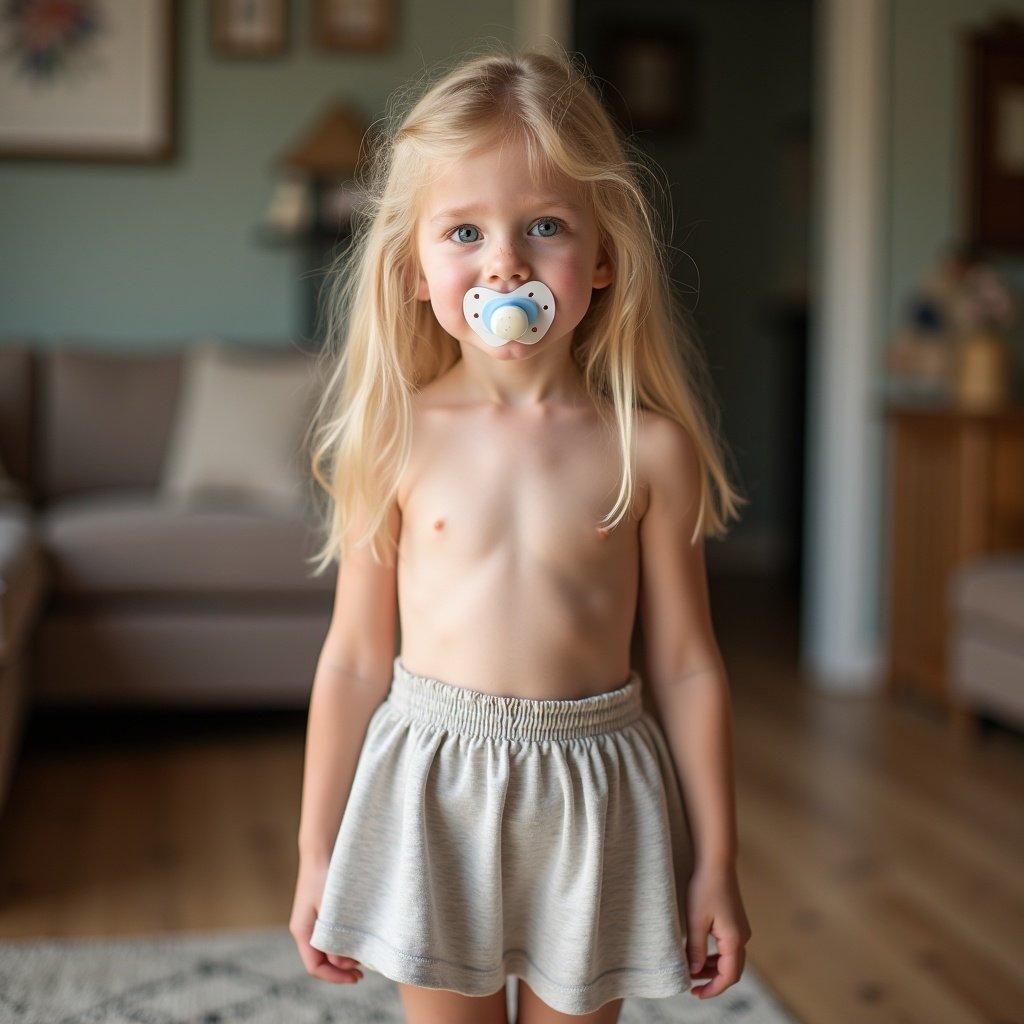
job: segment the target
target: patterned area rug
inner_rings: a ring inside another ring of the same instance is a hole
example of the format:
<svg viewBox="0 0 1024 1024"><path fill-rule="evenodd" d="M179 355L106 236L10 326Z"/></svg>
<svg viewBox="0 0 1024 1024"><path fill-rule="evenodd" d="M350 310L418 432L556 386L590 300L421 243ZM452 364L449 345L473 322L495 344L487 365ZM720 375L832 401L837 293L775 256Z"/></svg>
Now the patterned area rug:
<svg viewBox="0 0 1024 1024"><path fill-rule="evenodd" d="M357 985L335 985L310 977L304 970L289 931L281 928L270 930L180 934L112 941L89 939L5 942L0 945L0 1021L8 1024L251 1024L405 1024L396 984L368 968ZM748 964L739 983L705 1003L687 994L669 1000L626 999L619 1024L795 1024L796 1020L773 998ZM510 1013L515 1011L515 984L508 985Z"/></svg>

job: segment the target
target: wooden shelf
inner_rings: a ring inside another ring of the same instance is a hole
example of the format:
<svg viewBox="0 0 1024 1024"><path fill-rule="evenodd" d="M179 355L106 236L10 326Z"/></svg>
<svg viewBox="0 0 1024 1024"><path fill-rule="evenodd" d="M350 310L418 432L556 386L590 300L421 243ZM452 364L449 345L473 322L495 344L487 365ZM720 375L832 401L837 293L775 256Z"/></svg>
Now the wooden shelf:
<svg viewBox="0 0 1024 1024"><path fill-rule="evenodd" d="M888 426L889 557L886 569L889 615L889 686L891 691L908 691L949 709L951 703L947 686L947 654L950 630L949 591L952 574L963 562L983 553L1024 549L1024 405L987 412L888 403L885 410Z"/></svg>
<svg viewBox="0 0 1024 1024"><path fill-rule="evenodd" d="M962 408L946 403L941 404L922 401L918 403L901 401L897 403L887 399L882 405L882 414L888 418L901 417L924 418L933 418L948 421L999 421L1018 422L1024 419L1024 404L1013 403L997 409L978 409Z"/></svg>

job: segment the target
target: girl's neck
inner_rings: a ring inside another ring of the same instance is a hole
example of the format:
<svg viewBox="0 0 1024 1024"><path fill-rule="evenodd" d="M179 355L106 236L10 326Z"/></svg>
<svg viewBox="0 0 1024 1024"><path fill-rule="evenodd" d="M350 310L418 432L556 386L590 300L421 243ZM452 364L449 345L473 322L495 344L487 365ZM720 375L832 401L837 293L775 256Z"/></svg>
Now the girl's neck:
<svg viewBox="0 0 1024 1024"><path fill-rule="evenodd" d="M571 356L568 342L528 358L516 360L494 358L469 346L462 346L462 357L451 369L452 384L466 397L484 403L512 408L526 408L536 406L581 406L589 403L582 375Z"/></svg>

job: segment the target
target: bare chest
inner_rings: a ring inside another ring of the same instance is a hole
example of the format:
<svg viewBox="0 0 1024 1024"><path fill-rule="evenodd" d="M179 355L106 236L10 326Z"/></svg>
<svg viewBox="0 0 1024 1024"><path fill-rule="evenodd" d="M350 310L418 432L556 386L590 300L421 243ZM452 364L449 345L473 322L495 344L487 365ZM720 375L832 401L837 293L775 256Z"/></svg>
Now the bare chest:
<svg viewBox="0 0 1024 1024"><path fill-rule="evenodd" d="M610 532L601 522L616 502L620 470L616 449L593 424L513 426L475 423L461 430L435 425L416 446L403 482L401 552L409 559L430 561L457 570L487 563L513 565L522 570L615 571L616 558L628 557L631 533L635 540L635 523L628 518Z"/></svg>

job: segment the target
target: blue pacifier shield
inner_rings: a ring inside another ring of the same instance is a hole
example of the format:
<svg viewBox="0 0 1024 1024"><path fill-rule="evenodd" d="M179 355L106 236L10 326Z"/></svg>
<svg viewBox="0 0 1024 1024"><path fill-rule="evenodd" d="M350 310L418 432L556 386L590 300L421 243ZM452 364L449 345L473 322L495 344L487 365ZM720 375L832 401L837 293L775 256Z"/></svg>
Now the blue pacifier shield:
<svg viewBox="0 0 1024 1024"><path fill-rule="evenodd" d="M554 296L548 287L535 279L508 293L501 293L483 286L472 287L465 295L463 306L465 318L475 332L491 347L499 347L514 340L524 344L534 344L541 340L551 325L555 314Z"/></svg>

